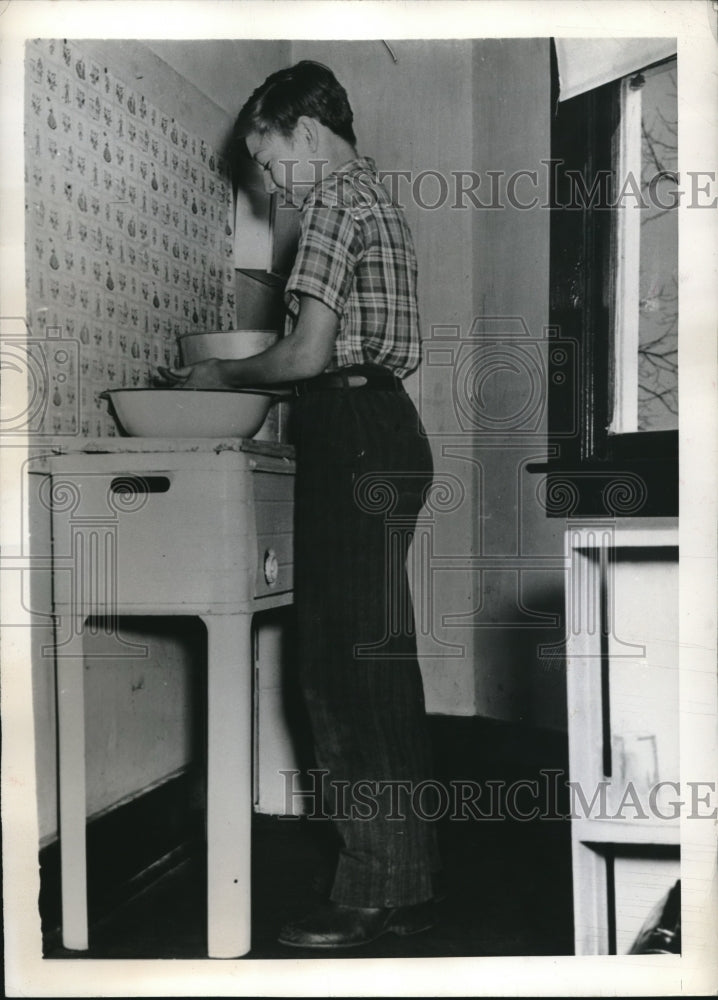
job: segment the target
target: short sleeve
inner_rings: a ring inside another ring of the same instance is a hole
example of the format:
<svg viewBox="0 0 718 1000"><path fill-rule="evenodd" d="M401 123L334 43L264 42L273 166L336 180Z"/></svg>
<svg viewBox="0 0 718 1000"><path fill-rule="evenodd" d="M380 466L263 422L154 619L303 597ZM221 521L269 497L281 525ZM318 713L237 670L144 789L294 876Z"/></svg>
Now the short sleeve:
<svg viewBox="0 0 718 1000"><path fill-rule="evenodd" d="M322 205L309 205L302 212L300 238L296 259L285 289L285 301L290 312L295 315L298 309L298 295L307 294L320 300L341 317L352 287L355 271L363 252L360 229L351 210L345 207L329 207Z"/></svg>

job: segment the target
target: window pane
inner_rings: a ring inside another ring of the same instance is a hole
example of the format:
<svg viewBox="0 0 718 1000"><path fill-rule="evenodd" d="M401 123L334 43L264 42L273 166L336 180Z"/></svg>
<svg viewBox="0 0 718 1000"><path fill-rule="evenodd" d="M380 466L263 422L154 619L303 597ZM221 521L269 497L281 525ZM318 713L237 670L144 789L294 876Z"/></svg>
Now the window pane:
<svg viewBox="0 0 718 1000"><path fill-rule="evenodd" d="M670 430L678 427L678 372L677 368L678 290L677 270L678 254L678 211L673 207L678 186L675 177L659 177L664 172L675 174L677 170L677 97L675 60L643 73L645 80L641 95L641 181L645 207L641 209L638 343L638 430Z"/></svg>

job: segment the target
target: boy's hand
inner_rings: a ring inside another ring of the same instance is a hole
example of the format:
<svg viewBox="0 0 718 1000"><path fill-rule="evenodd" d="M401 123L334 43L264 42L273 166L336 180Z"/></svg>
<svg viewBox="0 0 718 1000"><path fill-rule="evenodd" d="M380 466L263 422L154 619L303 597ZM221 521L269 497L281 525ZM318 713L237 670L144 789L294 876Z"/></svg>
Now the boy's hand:
<svg viewBox="0 0 718 1000"><path fill-rule="evenodd" d="M213 389L222 389L231 388L225 380L222 362L218 359L209 359L193 365L170 369L158 365L158 370L162 378L172 386L180 388Z"/></svg>

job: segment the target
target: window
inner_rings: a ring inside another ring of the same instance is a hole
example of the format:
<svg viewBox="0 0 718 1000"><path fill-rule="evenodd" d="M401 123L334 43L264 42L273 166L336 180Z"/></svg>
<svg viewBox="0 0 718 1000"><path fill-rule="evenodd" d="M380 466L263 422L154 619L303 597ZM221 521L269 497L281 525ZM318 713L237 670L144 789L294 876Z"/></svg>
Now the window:
<svg viewBox="0 0 718 1000"><path fill-rule="evenodd" d="M616 209L616 239L613 266L616 275L614 298L615 363L612 413L609 434L678 429L678 354L677 331L678 309L678 217L674 207L677 178L677 111L676 60L671 61L623 79L620 85L620 121L618 149L615 154L618 192L623 194Z"/></svg>
<svg viewBox="0 0 718 1000"><path fill-rule="evenodd" d="M676 59L670 58L556 103L552 127L551 324L557 346L563 340L576 355L577 383L570 392L558 385L560 370L550 371L549 410L550 451L548 488L569 480L572 510L548 509L552 514L617 514L604 497L623 482L636 499L623 513L644 516L677 514L677 359L677 254L678 248Z"/></svg>

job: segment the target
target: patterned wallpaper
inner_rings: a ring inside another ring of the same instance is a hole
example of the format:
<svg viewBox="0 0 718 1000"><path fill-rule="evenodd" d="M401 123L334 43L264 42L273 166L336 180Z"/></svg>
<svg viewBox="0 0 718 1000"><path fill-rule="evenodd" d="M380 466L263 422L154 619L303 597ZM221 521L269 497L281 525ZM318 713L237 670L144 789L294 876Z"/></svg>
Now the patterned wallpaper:
<svg viewBox="0 0 718 1000"><path fill-rule="evenodd" d="M42 401L33 430L46 435L104 436L118 433L100 393L109 388L149 385L152 365L177 361L177 337L184 332L230 329L235 325L231 186L221 157L154 103L140 89L113 75L86 55L81 42L37 39L26 46L25 155L27 320L35 350L42 349Z"/></svg>

